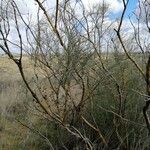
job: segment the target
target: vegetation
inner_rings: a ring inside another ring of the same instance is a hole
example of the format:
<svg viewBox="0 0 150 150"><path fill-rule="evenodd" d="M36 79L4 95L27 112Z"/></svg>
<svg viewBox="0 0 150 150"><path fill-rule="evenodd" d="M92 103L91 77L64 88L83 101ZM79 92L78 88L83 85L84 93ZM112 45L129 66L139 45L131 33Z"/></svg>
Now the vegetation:
<svg viewBox="0 0 150 150"><path fill-rule="evenodd" d="M0 57L0 100L1 104L0 109L0 149L27 149L44 150L48 149L65 150L76 150L80 149L95 150L129 149L134 150L145 150L150 148L149 136L150 130L149 113L148 109L150 104L149 95L150 97L150 80L149 82L150 70L149 42L146 37L149 33L149 14L148 10L149 6L149 1L139 2L139 13L134 15L135 22L130 21L133 30L127 33L128 29L123 27L124 16L128 7L129 0L122 0L124 7L121 17L117 26L111 22L107 22L109 10L109 6L104 3L98 5L87 11L81 0L74 3L70 1L60 2L56 0L56 5L54 10L48 11L45 6L45 2L35 0L38 7L36 20L33 25L22 13L15 1L11 0L1 2L1 9L0 40L0 48L6 54ZM17 36L15 40L9 37L13 35ZM17 54L14 54L14 49L17 49ZM145 35L141 34L144 29ZM80 9L80 13L75 11Z"/></svg>

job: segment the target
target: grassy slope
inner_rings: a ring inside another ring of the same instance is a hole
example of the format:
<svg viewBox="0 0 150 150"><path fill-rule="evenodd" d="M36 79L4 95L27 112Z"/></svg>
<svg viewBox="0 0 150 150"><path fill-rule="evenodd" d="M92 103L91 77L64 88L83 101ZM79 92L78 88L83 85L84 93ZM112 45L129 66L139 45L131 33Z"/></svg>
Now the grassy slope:
<svg viewBox="0 0 150 150"><path fill-rule="evenodd" d="M21 90L23 85L22 82L21 77L19 73L19 71L16 65L13 61L9 59L5 56L1 56L0 59L0 104L0 149L14 149L14 148L18 149L17 147L25 140L21 137L26 137L26 129L22 126L15 122L13 118L13 113L11 110L11 108L17 104L22 103L22 99L20 94L19 96L20 89ZM29 75L29 71L31 74L31 67L30 65L27 57L24 57L23 60L25 70Z"/></svg>

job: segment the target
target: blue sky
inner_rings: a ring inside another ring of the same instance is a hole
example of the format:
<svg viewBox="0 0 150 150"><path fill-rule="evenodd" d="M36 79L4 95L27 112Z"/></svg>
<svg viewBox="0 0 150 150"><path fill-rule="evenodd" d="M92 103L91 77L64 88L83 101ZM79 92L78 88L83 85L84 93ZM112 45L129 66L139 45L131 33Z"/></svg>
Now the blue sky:
<svg viewBox="0 0 150 150"><path fill-rule="evenodd" d="M126 12L125 17L126 19L133 14L133 13L136 9L138 5L138 0L129 0L128 6ZM118 11L120 12L114 13L116 12L111 12L110 17L110 19L115 19L119 17L120 17L122 10Z"/></svg>
<svg viewBox="0 0 150 150"><path fill-rule="evenodd" d="M136 9L138 4L138 0L130 0L128 5L126 13L126 17L132 14L132 12Z"/></svg>

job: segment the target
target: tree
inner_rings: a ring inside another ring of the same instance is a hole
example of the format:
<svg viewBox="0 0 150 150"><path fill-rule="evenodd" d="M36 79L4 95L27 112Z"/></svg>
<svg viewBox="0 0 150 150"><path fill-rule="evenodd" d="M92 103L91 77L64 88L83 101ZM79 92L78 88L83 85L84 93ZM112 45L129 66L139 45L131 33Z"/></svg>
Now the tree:
<svg viewBox="0 0 150 150"><path fill-rule="evenodd" d="M94 6L89 10L86 9L81 1L62 1L56 0L56 5L54 11L48 11L45 6L45 2L35 0L38 6L36 23L32 24L21 12L15 1L7 1L6 6L1 4L1 10L4 11L1 17L0 31L1 35L1 42L0 47L17 66L24 82L33 99L34 109L39 116L55 126L62 132L58 136L66 132L68 139L59 139L61 144L54 146L45 135L35 129L28 126L19 121L22 124L34 132L38 133L42 138L48 142L51 149L58 149L62 146L66 149L71 149L75 148L86 149L132 148L135 144L131 139L133 135L136 139L139 132L138 129L143 130L141 123L135 123L136 118L132 121L125 116L131 117L126 110L131 109L126 107L128 100L128 89L130 85L126 82L131 82L135 77L135 73L128 77L129 71L133 69L131 64L134 64L137 69L145 79L147 84L147 91L149 88L149 62L147 65L146 75L127 50L127 44L130 39L123 41L121 29L124 15L129 1L126 2L123 0L124 8L118 27L116 31L118 39L114 35L113 26L112 22L107 22L107 18L109 6L104 3ZM25 54L30 58L33 68L32 80L28 78L24 69L23 58ZM149 99L143 110L148 130L149 126L148 117L146 113L149 106ZM134 36L136 45L143 51L143 49L138 36ZM129 132L131 125L139 126L131 128L136 132L135 136ZM140 140L143 142L140 138L137 145L140 150L141 146L146 147ZM15 31L16 40L10 40L10 36ZM14 55L12 48L17 48L18 52L18 57ZM125 61L126 56L132 62ZM114 55L112 49L116 50ZM121 47L125 52L120 51ZM126 67L130 64L131 68ZM11 10L11 14L7 12ZM109 128L108 132L105 128ZM138 86L138 81L135 85ZM10 25L13 24L15 28ZM21 27L23 24L23 30ZM118 44L119 39L120 45Z"/></svg>
<svg viewBox="0 0 150 150"><path fill-rule="evenodd" d="M7 5L9 6L4 9L4 13L6 16L1 18L1 48L14 62L17 65L23 80L27 88L31 94L35 103L35 108L44 118L51 121L68 131L71 135L75 136L76 138L82 139L87 147L92 147L91 142L86 140L88 138L81 134L77 127L80 124L81 117L86 124L92 128L98 133L100 134L100 137L103 143L106 144L106 142L100 133L99 129L91 125L82 115L83 112L91 97L99 84L99 79L98 82L93 80L91 73L87 71L94 69L94 64L89 68L90 62L93 55L93 50L88 47L93 44L85 41L90 35L96 38L97 35L93 35L92 31L94 27L92 27L94 24L91 27L89 26L88 19L92 18L93 15L96 15L98 17L99 14L95 12L93 14L85 14L85 9L82 3L80 2L74 4L74 7L79 7L82 8L82 18L77 16L78 14L75 13L75 11L69 1L66 1L63 3L56 1L55 14L49 15L48 12L40 1L36 1L39 7L37 14L37 25L35 26L35 29L28 23L27 24L15 1L8 1ZM30 55L34 64L34 75L33 77L35 82L36 88L28 80L23 69L23 56L25 51ZM10 23L14 21L17 41L13 42L8 39L12 31ZM22 35L19 23L21 22L24 24L26 31L26 39ZM19 49L19 56L15 57L11 49L12 45ZM9 11L9 7L12 9L12 19L9 18L7 12ZM39 20L40 11L42 10L44 12L44 16L42 20ZM26 45L28 44L30 46L30 51L26 51ZM105 12L100 13L100 18ZM24 42L26 40L27 44L25 45ZM79 30L84 30L81 32Z"/></svg>
<svg viewBox="0 0 150 150"><path fill-rule="evenodd" d="M142 69L134 59L129 53L128 51L121 35L121 29L123 20L126 10L128 6L129 0L127 2L124 0L123 0L124 8L124 10L123 10L119 25L117 30L115 30L117 34L119 40L125 53L128 58L135 66L142 76L146 83L146 103L144 107L143 108L143 113L146 123L149 134L150 134L150 124L149 117L147 112L149 108L150 102L149 98L150 94L150 90L149 92L150 86L149 79L150 73L149 75L150 63L150 56L148 56L148 59L146 65L146 70L144 74L144 71ZM140 34L141 33L139 28L139 24L141 19L141 16L145 15L145 17L144 21L149 32L149 17L148 19L149 13L147 5L149 5L149 2L147 1L142 1L140 5L139 3L139 11L140 11L138 16L136 16L138 21L138 25L137 29L132 23L134 30L134 36L136 43L143 54L144 56L145 52L145 47L147 44L143 46L142 47L142 42ZM143 8L144 12L143 14L143 12L141 8ZM141 15L142 13L143 15Z"/></svg>

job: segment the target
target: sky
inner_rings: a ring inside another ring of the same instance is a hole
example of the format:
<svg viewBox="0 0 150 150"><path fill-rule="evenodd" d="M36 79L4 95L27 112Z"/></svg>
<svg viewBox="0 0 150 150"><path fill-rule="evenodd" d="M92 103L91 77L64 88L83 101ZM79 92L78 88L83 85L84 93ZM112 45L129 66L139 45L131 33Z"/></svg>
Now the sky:
<svg viewBox="0 0 150 150"><path fill-rule="evenodd" d="M128 5L126 13L126 17L127 17L132 14L133 11L137 8L138 4L138 0L130 0Z"/></svg>
<svg viewBox="0 0 150 150"><path fill-rule="evenodd" d="M84 5L87 10L93 5L95 5L99 3L102 3L103 1L109 4L110 11L109 14L110 14L108 18L106 19L110 22L113 21L120 16L123 9L123 7L122 0L82 0L82 1ZM37 6L38 6L34 0L15 0L22 14L24 14L26 17L26 14L30 14L32 17L33 22L37 16ZM138 0L130 0L129 2L125 16L124 24L127 26L129 26L130 23L128 17L131 16L132 12L137 8L138 4ZM52 8L55 7L55 1L57 0L47 0L47 5ZM12 36L12 39L14 39L14 36ZM76 0L71 0L74 1ZM24 33L23 31L22 34ZM59 0L61 1L63 0Z"/></svg>
<svg viewBox="0 0 150 150"><path fill-rule="evenodd" d="M120 14L123 8L122 0L105 0L103 1L109 4L110 9L111 13L110 17L114 18ZM30 13L32 13L34 16L35 9L36 11L37 6L34 0L17 0L22 10L23 11L25 12L27 10L25 6L26 4L28 8ZM138 0L130 0L128 6L126 13L126 17L127 17L132 14L132 12L136 9L138 2ZM82 0L83 4L84 4L86 9L87 9L93 5L96 4L104 2L102 1L104 0ZM47 0L47 5L51 6L49 7L54 7L55 5L55 1L57 0ZM24 1L24 3L21 2Z"/></svg>
<svg viewBox="0 0 150 150"><path fill-rule="evenodd" d="M120 18L123 8L123 4L122 0L82 0L83 3L86 9L88 10L94 5L96 5L100 3L102 4L104 2L108 4L109 6L109 14L107 20L110 22L115 22L116 19ZM26 14L28 9L28 13L32 16L32 21L36 20L37 15L36 11L38 6L34 0L14 0L19 2L17 2L23 14ZM128 6L126 12L124 20L124 24L127 26L131 25L129 20L129 16L132 16L134 10L135 11L137 8L139 0L129 0ZM55 8L55 4L56 0L46 0L45 6L48 6L48 8ZM77 0L71 0L72 2L75 1L79 1ZM62 1L64 0L59 0ZM79 12L80 14L80 11Z"/></svg>

